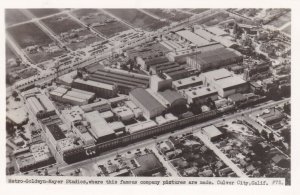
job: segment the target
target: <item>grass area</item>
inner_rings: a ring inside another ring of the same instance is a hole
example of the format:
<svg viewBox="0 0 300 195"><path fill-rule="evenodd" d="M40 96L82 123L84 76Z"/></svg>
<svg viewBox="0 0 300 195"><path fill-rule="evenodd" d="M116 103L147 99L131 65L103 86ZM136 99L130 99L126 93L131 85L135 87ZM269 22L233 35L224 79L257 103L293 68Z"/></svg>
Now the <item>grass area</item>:
<svg viewBox="0 0 300 195"><path fill-rule="evenodd" d="M5 20L6 26L10 26L11 25L23 22L30 20L30 18L29 18L19 10L17 9L5 9Z"/></svg>

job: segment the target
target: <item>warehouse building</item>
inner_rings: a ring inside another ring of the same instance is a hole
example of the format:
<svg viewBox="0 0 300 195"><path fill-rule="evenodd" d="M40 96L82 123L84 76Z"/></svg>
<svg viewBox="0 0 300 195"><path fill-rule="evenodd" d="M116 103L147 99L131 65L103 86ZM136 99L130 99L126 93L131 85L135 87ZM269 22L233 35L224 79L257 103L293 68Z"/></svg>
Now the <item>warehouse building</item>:
<svg viewBox="0 0 300 195"><path fill-rule="evenodd" d="M145 89L139 88L132 90L129 94L130 99L139 107L143 110L144 116L149 119L159 115L165 110L165 107L158 101L148 92Z"/></svg>
<svg viewBox="0 0 300 195"><path fill-rule="evenodd" d="M172 82L172 87L176 90L180 90L189 88L199 86L203 84L202 78L199 76L190 76L192 77L185 78L178 80Z"/></svg>
<svg viewBox="0 0 300 195"><path fill-rule="evenodd" d="M118 93L128 94L132 89L139 87L144 88L148 87L149 83L149 76L130 72L122 70L120 70L105 68L107 69L99 69L95 72L89 74L89 80L99 83L117 87L118 89Z"/></svg>
<svg viewBox="0 0 300 195"><path fill-rule="evenodd" d="M163 99L167 108L170 110L179 110L186 107L187 100L179 93L178 92L173 90L168 89L157 93L163 98Z"/></svg>
<svg viewBox="0 0 300 195"><path fill-rule="evenodd" d="M232 73L225 69L220 69L212 71L201 74L201 76L203 79L203 84L206 86L214 88L217 90L220 97L227 97L230 95L237 93L242 93L247 92L248 88L249 87L247 82L238 76Z"/></svg>
<svg viewBox="0 0 300 195"><path fill-rule="evenodd" d="M191 104L192 103L201 104L207 102L207 99L210 98L214 101L218 99L218 94L217 90L214 89L210 87L206 87L201 86L197 87L193 87L188 89L185 89L180 91L183 95L183 96L187 98L187 103Z"/></svg>
<svg viewBox="0 0 300 195"><path fill-rule="evenodd" d="M177 62L179 64L185 64L186 62L186 58L189 56L199 54L203 52L212 51L219 48L224 48L224 46L219 43L215 42L212 42L206 45L203 45L203 46L192 49L187 49L179 51L173 51L166 54L166 56L169 60L173 62Z"/></svg>
<svg viewBox="0 0 300 195"><path fill-rule="evenodd" d="M73 89L69 89L59 86L61 87L58 87L54 90L49 93L51 98L57 101L74 105L83 105L87 104L92 101L95 97L95 93L77 89L71 88Z"/></svg>
<svg viewBox="0 0 300 195"><path fill-rule="evenodd" d="M49 100L47 96L42 94L38 94L38 95L28 97L27 100L27 102L33 113L37 118L44 118L55 114L55 108L51 101Z"/></svg>
<svg viewBox="0 0 300 195"><path fill-rule="evenodd" d="M215 69L229 65L238 63L243 61L243 58L241 54L240 54L236 51L232 49L224 48L220 48L214 50L200 53L187 57L187 65L192 68L203 72L204 71Z"/></svg>
<svg viewBox="0 0 300 195"><path fill-rule="evenodd" d="M182 79L183 78L188 77L189 73L189 72L186 68L186 67L175 62L166 62L164 63L159 63L153 64L150 68L149 72L152 74L159 74L164 73L174 80Z"/></svg>
<svg viewBox="0 0 300 195"><path fill-rule="evenodd" d="M93 80L85 80L80 78L76 78L78 79L75 79L72 85L72 87L79 89L84 90L95 93L96 95L100 97L107 98L115 97L117 93L117 89L115 85L113 84L109 84L100 82Z"/></svg>
<svg viewBox="0 0 300 195"><path fill-rule="evenodd" d="M182 40L186 41L195 45L196 46L203 46L209 44L209 41L206 40L192 32L188 30L183 30L181 31L177 31L176 33L180 38Z"/></svg>
<svg viewBox="0 0 300 195"><path fill-rule="evenodd" d="M213 125L208 126L204 127L202 129L203 134L207 136L207 138L211 141L216 141L223 137L224 135L218 128Z"/></svg>
<svg viewBox="0 0 300 195"><path fill-rule="evenodd" d="M115 133L105 120L105 119L101 117L99 112L98 111L94 111L84 114L85 118L89 123L91 128L88 128L88 129L92 135L97 141L97 143L104 142L115 138Z"/></svg>
<svg viewBox="0 0 300 195"><path fill-rule="evenodd" d="M126 126L127 131L131 134L151 127L157 126L157 122L156 124L155 122L151 120L146 120L148 121L142 121L144 122L137 123L130 125Z"/></svg>

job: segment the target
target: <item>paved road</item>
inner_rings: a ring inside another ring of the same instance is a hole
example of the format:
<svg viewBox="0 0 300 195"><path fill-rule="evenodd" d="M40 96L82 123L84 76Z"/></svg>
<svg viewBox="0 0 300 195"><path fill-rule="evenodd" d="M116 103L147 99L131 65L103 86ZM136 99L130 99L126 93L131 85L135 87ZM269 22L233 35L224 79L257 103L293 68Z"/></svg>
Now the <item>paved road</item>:
<svg viewBox="0 0 300 195"><path fill-rule="evenodd" d="M199 137L203 142L207 146L212 150L213 150L216 155L229 167L237 174L237 176L245 178L245 177L249 177L235 164L219 149L209 140L208 141L207 137L200 132L197 132L195 135Z"/></svg>
<svg viewBox="0 0 300 195"><path fill-rule="evenodd" d="M278 104L290 101L290 99L281 100L281 101L265 103L261 105L251 109L247 109L239 112L214 119L198 124L179 130L173 133L168 133L157 137L157 139L150 139L144 140L140 142L134 143L128 146L123 148L119 148L106 152L99 156L94 158L94 161L97 161L105 159L121 153L136 149L143 147L148 147L148 146L157 142L165 140L170 136L174 136L179 135L190 132L195 132L200 131L201 127L207 126L208 125L222 122L224 120L228 120L233 119L244 114L248 114L254 111L255 111L269 107L271 107ZM91 159L89 159L61 167L58 169L62 172L77 168L82 166L86 166L87 164L91 164ZM54 174L56 172L56 168L55 167L49 171L50 174Z"/></svg>

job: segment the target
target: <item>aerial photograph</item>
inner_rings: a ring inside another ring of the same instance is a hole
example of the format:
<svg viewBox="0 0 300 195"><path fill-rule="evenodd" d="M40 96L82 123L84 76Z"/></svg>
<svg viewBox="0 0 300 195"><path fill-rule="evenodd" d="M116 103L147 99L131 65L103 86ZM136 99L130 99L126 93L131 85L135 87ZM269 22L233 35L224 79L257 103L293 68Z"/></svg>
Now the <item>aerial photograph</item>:
<svg viewBox="0 0 300 195"><path fill-rule="evenodd" d="M13 176L126 177L209 177L230 178L285 178L285 185L291 185L291 9L279 8L229 8L225 9L193 8L165 9L167 8L114 9L110 8L72 9L67 8L35 9L5 9L6 115L6 176Z"/></svg>

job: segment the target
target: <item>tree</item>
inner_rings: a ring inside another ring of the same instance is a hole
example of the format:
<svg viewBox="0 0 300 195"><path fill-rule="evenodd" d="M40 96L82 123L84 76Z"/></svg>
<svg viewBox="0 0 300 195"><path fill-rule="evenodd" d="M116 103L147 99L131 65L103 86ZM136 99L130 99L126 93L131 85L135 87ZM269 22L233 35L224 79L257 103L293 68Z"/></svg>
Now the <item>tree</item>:
<svg viewBox="0 0 300 195"><path fill-rule="evenodd" d="M274 135L271 131L271 133L269 133L269 141L275 141Z"/></svg>
<svg viewBox="0 0 300 195"><path fill-rule="evenodd" d="M261 136L266 139L268 139L268 133L264 130L261 131Z"/></svg>
<svg viewBox="0 0 300 195"><path fill-rule="evenodd" d="M14 92L13 90L12 95L14 98L18 97L18 94L15 90Z"/></svg>
<svg viewBox="0 0 300 195"><path fill-rule="evenodd" d="M6 128L7 134L11 136L15 133L16 129L15 129L13 124L10 122L6 121Z"/></svg>

